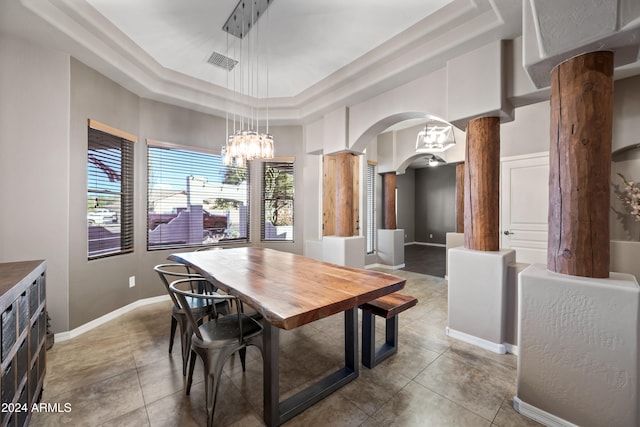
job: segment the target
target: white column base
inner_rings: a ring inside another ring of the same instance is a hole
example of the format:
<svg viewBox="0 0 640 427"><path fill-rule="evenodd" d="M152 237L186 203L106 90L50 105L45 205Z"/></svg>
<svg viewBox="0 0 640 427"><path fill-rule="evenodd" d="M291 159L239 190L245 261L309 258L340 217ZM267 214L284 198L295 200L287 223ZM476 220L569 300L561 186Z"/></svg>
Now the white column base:
<svg viewBox="0 0 640 427"><path fill-rule="evenodd" d="M322 260L328 262L339 265L363 269L365 265L365 240L363 236L342 237L336 236L324 236L322 242Z"/></svg>
<svg viewBox="0 0 640 427"><path fill-rule="evenodd" d="M548 271L545 265L533 264L519 274L519 347L517 385L518 402L527 402L525 409L537 408L537 414L551 414L566 425L636 427L640 425L639 393L640 349L640 287L633 275L612 272L609 278L601 279L572 276Z"/></svg>
<svg viewBox="0 0 640 427"><path fill-rule="evenodd" d="M399 229L391 230L381 229L377 231L378 242L378 246L377 250L379 263L394 268L400 268L404 267L404 229Z"/></svg>
<svg viewBox="0 0 640 427"><path fill-rule="evenodd" d="M448 282L448 335L497 353L506 354L506 305L508 270L509 265L515 262L515 250L487 251L478 251L466 249L462 247L456 247L448 250L449 277Z"/></svg>

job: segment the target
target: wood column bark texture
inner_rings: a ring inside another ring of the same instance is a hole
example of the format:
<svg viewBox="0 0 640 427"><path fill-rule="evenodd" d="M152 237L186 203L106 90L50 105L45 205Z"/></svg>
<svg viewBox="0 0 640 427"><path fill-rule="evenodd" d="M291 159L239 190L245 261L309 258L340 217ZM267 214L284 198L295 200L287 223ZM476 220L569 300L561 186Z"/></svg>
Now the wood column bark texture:
<svg viewBox="0 0 640 427"><path fill-rule="evenodd" d="M397 226L396 219L396 176L395 172L383 174L383 185L384 225L384 229L395 230Z"/></svg>
<svg viewBox="0 0 640 427"><path fill-rule="evenodd" d="M465 170L464 163L460 163L456 165L456 233L464 233L464 176Z"/></svg>
<svg viewBox="0 0 640 427"><path fill-rule="evenodd" d="M500 121L498 117L483 117L469 121L467 128L466 157L464 172L464 234L465 248L474 250L489 251L499 251L499 181L500 159Z"/></svg>
<svg viewBox="0 0 640 427"><path fill-rule="evenodd" d="M336 154L336 236L345 237L353 236L354 229L353 224L353 188L352 153L346 152Z"/></svg>
<svg viewBox="0 0 640 427"><path fill-rule="evenodd" d="M549 216L548 258L547 267L550 271L576 276L600 278L609 277L610 246L609 219L613 102L613 52L592 52L571 59L559 65L552 71L551 88Z"/></svg>

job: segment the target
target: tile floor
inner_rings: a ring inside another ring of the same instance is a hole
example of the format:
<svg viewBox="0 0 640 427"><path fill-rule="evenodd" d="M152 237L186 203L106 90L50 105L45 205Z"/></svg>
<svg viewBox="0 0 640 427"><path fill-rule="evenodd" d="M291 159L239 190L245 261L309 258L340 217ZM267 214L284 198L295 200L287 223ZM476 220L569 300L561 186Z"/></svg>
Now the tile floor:
<svg viewBox="0 0 640 427"><path fill-rule="evenodd" d="M497 355L446 337L444 333L447 314L447 284L444 279L403 271L392 272L408 279L405 291L421 300L418 305L400 316L400 347L398 353L371 370L361 365L360 377L287 423L286 426L495 426L506 427L539 425L512 410L512 398L515 393L516 358L511 355ZM167 352L171 305L167 302L144 306L71 340L56 343L48 353L43 403L71 403L71 411L66 413L35 413L30 426L206 426L202 372L197 365L191 396L185 396L178 339L172 355ZM343 316L337 315L281 334L281 390L285 395L341 365L343 358ZM254 348L248 350L247 370L243 373L237 356L232 357L225 366L215 417L215 426L262 426L262 366L260 352ZM378 338L383 337L383 321L378 319Z"/></svg>

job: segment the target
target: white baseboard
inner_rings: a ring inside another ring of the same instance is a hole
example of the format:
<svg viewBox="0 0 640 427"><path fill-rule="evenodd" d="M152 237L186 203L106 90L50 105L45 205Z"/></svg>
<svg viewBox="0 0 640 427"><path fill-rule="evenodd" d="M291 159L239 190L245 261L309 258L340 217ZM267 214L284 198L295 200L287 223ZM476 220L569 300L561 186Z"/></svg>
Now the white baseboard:
<svg viewBox="0 0 640 427"><path fill-rule="evenodd" d="M169 300L169 294L138 300L125 306L111 312L67 332L56 333L54 336L54 342L60 342L65 341L76 337L120 316L129 312L139 307Z"/></svg>
<svg viewBox="0 0 640 427"><path fill-rule="evenodd" d="M515 355L519 355L519 350L518 346L513 344L507 343L505 341L504 345L507 352L508 353Z"/></svg>
<svg viewBox="0 0 640 427"><path fill-rule="evenodd" d="M468 343L485 349L495 353L502 354L506 354L507 350L505 344L500 344L494 343L484 339L477 337L458 331L446 327L446 335L452 338L460 340Z"/></svg>
<svg viewBox="0 0 640 427"><path fill-rule="evenodd" d="M379 268L396 269L400 269L405 267L405 263L394 266L387 265L378 263L373 263L375 264L370 264L365 266L365 269Z"/></svg>
<svg viewBox="0 0 640 427"><path fill-rule="evenodd" d="M515 410L524 416L540 423L548 427L580 427L572 423L522 401L516 395L513 399L513 406Z"/></svg>
<svg viewBox="0 0 640 427"><path fill-rule="evenodd" d="M410 245L420 245L429 246L442 247L446 247L446 244L434 243L423 242L419 242L413 241L415 242L408 242L404 244L405 246Z"/></svg>

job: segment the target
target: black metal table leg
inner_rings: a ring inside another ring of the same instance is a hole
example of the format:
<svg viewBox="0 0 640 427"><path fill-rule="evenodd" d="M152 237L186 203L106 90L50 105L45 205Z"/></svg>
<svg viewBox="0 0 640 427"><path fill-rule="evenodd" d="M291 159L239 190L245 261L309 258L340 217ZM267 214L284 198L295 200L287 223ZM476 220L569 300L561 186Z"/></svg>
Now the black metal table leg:
<svg viewBox="0 0 640 427"><path fill-rule="evenodd" d="M264 398L264 421L268 427L277 426L284 423L348 383L357 378L359 374L358 351L358 325L357 308L345 310L345 366L337 371L320 380L314 384L279 403L279 330L264 320L263 351L264 382L263 386Z"/></svg>
<svg viewBox="0 0 640 427"><path fill-rule="evenodd" d="M267 426L276 426L280 425L279 399L279 328L273 326L263 318L263 398L264 402L263 417Z"/></svg>

